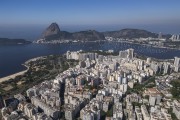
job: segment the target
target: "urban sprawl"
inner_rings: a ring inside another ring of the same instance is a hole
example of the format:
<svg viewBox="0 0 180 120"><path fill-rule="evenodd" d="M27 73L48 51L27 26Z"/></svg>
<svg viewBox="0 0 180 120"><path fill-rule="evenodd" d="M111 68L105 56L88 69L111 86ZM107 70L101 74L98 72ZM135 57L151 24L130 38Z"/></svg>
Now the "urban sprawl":
<svg viewBox="0 0 180 120"><path fill-rule="evenodd" d="M67 51L66 56L67 59L79 60L79 64L59 74L55 79L43 82L30 88L26 92L26 96L18 94L11 98L3 99L0 95L0 103L2 118L4 120L56 120L61 119L72 120L76 119L87 120L98 120L102 119L111 120L163 120L173 120L171 113L174 114L177 119L180 119L180 101L177 99L173 99L170 89L173 87L170 83L174 80L178 80L180 76L179 72L180 68L180 58L177 57L173 60L159 61L149 58L143 60L134 56L134 49L126 49L128 50L120 51L118 56L108 55L101 55L95 52ZM140 85L140 88L136 87Z"/></svg>

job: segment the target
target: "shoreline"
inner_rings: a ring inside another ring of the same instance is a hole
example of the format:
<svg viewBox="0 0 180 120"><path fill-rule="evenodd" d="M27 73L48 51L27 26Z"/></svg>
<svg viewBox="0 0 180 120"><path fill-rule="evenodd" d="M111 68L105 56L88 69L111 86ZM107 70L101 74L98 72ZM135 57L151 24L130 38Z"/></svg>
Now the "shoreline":
<svg viewBox="0 0 180 120"><path fill-rule="evenodd" d="M35 61L39 59L42 59L46 56L41 56L33 58L32 58L26 61L22 64L20 65L24 65L22 66L26 67L26 69L22 71L16 72L18 73L11 74L7 76L0 78L0 83L4 82L5 81L9 81L7 80L13 79L18 76L20 75L24 75L29 69L29 66L27 64L32 61Z"/></svg>
<svg viewBox="0 0 180 120"><path fill-rule="evenodd" d="M21 71L7 76L0 78L0 83L7 81L11 79L13 79L18 76L20 75L24 75L29 69L29 67L27 65L23 64L22 65L26 67L26 70Z"/></svg>
<svg viewBox="0 0 180 120"><path fill-rule="evenodd" d="M20 64L26 67L26 69L25 70L19 71L13 74L11 74L7 76L1 77L0 79L0 83L1 83L10 79L13 79L17 76L25 74L29 69L29 66L28 68L27 63L29 63L31 61L35 61L39 59L42 59L46 56L40 56L38 57L32 58L26 61L22 64ZM145 46L148 46L156 48L162 48L174 50L180 50L180 49L176 48L164 47L156 46L145 44L135 43L128 41L108 41L102 40L100 41L87 41L90 42L105 42L103 41L108 42L117 42L124 43L133 44ZM31 43L34 44L39 44L37 43ZM73 41L72 43L74 43ZM75 43L77 43L76 41ZM43 44L42 42L41 44ZM163 60L165 60L164 58Z"/></svg>
<svg viewBox="0 0 180 120"><path fill-rule="evenodd" d="M180 50L180 48L167 47L166 45L166 47L153 45L149 44L145 44L137 43L129 41L125 41L111 40L99 40L95 41L80 41L72 42L74 41L65 42L55 43L51 42L45 43L47 42L41 43L35 43L35 42L32 44L50 44L54 45L59 44L74 43L78 43L93 42L93 43L96 42L115 42L126 43L140 45L152 47L157 48L162 48L176 50Z"/></svg>
<svg viewBox="0 0 180 120"><path fill-rule="evenodd" d="M159 48L162 49L160 48L164 49L162 48L166 49L179 50L180 50L180 48L176 48L168 47L156 46L148 44L135 43L128 41L113 41L116 42L126 43L139 45L152 47L157 48Z"/></svg>

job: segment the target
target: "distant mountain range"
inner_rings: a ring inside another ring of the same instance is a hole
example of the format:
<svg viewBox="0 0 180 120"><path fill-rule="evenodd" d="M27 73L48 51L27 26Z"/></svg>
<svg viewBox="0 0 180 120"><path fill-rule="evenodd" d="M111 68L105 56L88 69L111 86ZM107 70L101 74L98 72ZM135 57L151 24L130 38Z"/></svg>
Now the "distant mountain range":
<svg viewBox="0 0 180 120"><path fill-rule="evenodd" d="M28 44L32 42L28 41L24 40L26 39L12 39L4 38L0 38L0 45L10 44L14 44L12 45L17 44Z"/></svg>
<svg viewBox="0 0 180 120"><path fill-rule="evenodd" d="M60 30L59 26L55 23L52 23L43 33L40 39L44 39L45 41L58 40L74 40L87 41L100 40L104 40L105 38L103 34L103 33L98 32L94 30L83 31L71 33L66 31L60 31Z"/></svg>
<svg viewBox="0 0 180 120"><path fill-rule="evenodd" d="M63 42L67 40L70 40L75 41L73 40L80 41L92 41L101 40L105 40L105 37L122 38L126 39L141 38L146 38L150 37L154 38L158 38L158 34L157 33L153 33L145 30L137 29L132 29L130 28L124 29L117 31L97 32L99 31L91 30L81 31L72 33L65 31L61 31L58 25L59 24L53 23L48 27L46 28L39 39L34 42L39 43L53 43L51 42L59 43ZM24 40L26 39L16 39L0 38L0 44L27 44L32 43L29 41ZM165 34L161 36L164 38L169 39L172 35L169 34Z"/></svg>
<svg viewBox="0 0 180 120"><path fill-rule="evenodd" d="M116 38L130 38L128 39L137 38L149 38L147 37L157 38L158 36L158 34L157 33L153 33L145 30L136 29L132 29L128 28L129 29L124 29L117 31L113 31L103 32L104 36L106 36ZM167 35L162 35L163 38L169 39L171 36L170 34L165 34Z"/></svg>
<svg viewBox="0 0 180 120"><path fill-rule="evenodd" d="M43 33L38 41L42 42L48 42L54 40L62 41L65 40L72 40L87 41L104 40L105 40L105 37L122 38L126 38L130 39L135 38L145 38L150 37L157 38L158 36L158 34L157 33L153 33L145 30L136 29L132 29L128 28L129 29L124 29L117 31L97 32L99 31L91 30L83 31L71 33L66 31L60 31L58 24L54 23L52 23ZM172 36L169 34L161 36L164 38L168 39Z"/></svg>

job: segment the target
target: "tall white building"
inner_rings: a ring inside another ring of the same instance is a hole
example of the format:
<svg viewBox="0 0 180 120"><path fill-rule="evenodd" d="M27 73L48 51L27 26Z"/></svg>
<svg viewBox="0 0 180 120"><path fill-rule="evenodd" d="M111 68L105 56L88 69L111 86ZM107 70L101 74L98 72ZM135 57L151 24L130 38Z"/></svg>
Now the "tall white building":
<svg viewBox="0 0 180 120"><path fill-rule="evenodd" d="M134 49L130 49L126 50L128 51L128 58L133 59L134 55Z"/></svg>
<svg viewBox="0 0 180 120"><path fill-rule="evenodd" d="M180 58L179 57L175 57L174 64L174 70L175 72L179 72L180 62Z"/></svg>
<svg viewBox="0 0 180 120"><path fill-rule="evenodd" d="M57 109L46 104L41 100L37 97L32 97L31 100L32 104L37 107L42 109L46 115L53 117L55 119L57 119L59 117L60 113L61 112Z"/></svg>
<svg viewBox="0 0 180 120"><path fill-rule="evenodd" d="M85 106L80 112L80 118L83 120L100 120L100 109L97 109L99 108L95 105L89 105L89 104Z"/></svg>
<svg viewBox="0 0 180 120"><path fill-rule="evenodd" d="M137 120L143 120L143 118L140 108L137 106L135 106L135 111Z"/></svg>
<svg viewBox="0 0 180 120"><path fill-rule="evenodd" d="M122 119L123 117L123 111L122 104L120 103L116 103L113 107L113 119Z"/></svg>
<svg viewBox="0 0 180 120"><path fill-rule="evenodd" d="M134 49L126 49L128 50L120 51L119 54L120 58L126 58L133 59L134 55Z"/></svg>
<svg viewBox="0 0 180 120"><path fill-rule="evenodd" d="M128 54L128 52L126 51L120 51L119 54L120 58L127 58Z"/></svg>
<svg viewBox="0 0 180 120"><path fill-rule="evenodd" d="M162 39L162 34L161 31L158 35L158 39Z"/></svg>
<svg viewBox="0 0 180 120"><path fill-rule="evenodd" d="M143 117L144 120L150 120L150 116L145 105L141 105L141 109Z"/></svg>
<svg viewBox="0 0 180 120"><path fill-rule="evenodd" d="M78 60L79 58L79 52L73 52L67 51L66 56L67 59L73 59Z"/></svg>
<svg viewBox="0 0 180 120"><path fill-rule="evenodd" d="M152 95L150 95L149 98L149 103L151 106L155 106L156 102L156 96Z"/></svg>
<svg viewBox="0 0 180 120"><path fill-rule="evenodd" d="M146 61L147 64L150 64L151 62L151 58L148 57Z"/></svg>
<svg viewBox="0 0 180 120"><path fill-rule="evenodd" d="M164 63L164 69L163 73L166 74L170 72L170 64L166 63Z"/></svg>
<svg viewBox="0 0 180 120"><path fill-rule="evenodd" d="M24 112L30 119L34 114L38 113L38 112L34 105L33 105L29 103L25 105L24 108Z"/></svg>
<svg viewBox="0 0 180 120"><path fill-rule="evenodd" d="M152 62L150 65L151 68L154 72L155 73L157 74L159 71L159 64L157 63Z"/></svg>

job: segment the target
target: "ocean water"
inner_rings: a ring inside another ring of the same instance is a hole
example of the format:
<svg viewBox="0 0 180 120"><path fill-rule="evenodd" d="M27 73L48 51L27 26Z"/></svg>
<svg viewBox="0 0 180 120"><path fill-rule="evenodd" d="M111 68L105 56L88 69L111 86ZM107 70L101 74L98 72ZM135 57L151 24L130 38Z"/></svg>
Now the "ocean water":
<svg viewBox="0 0 180 120"><path fill-rule="evenodd" d="M163 48L158 48L147 46L142 45L125 43L115 42L87 42L85 43L66 43L53 45L49 44L37 44L17 45L1 45L0 48L0 78L21 71L25 69L26 68L20 64L22 64L29 59L40 56L42 56L54 54L62 54L69 50L72 51L83 50L87 51L96 50L107 50L111 49L117 52L117 51L124 50L129 48L133 48L135 51L137 53L151 57L162 59L171 59L175 57L176 56L180 56L180 50L169 49Z"/></svg>

